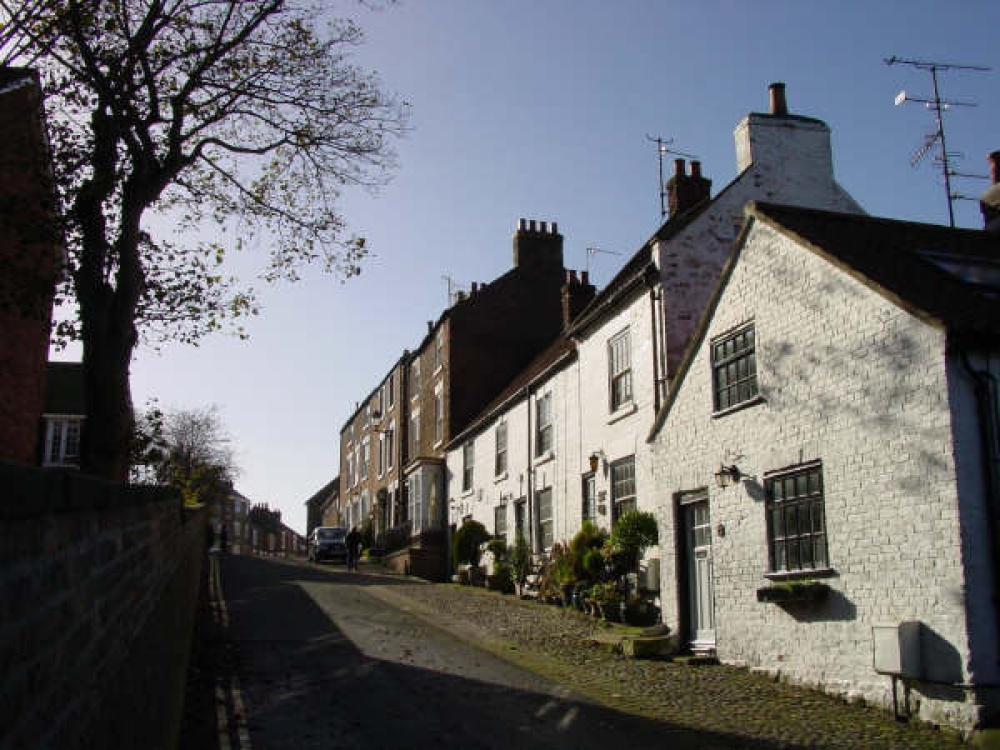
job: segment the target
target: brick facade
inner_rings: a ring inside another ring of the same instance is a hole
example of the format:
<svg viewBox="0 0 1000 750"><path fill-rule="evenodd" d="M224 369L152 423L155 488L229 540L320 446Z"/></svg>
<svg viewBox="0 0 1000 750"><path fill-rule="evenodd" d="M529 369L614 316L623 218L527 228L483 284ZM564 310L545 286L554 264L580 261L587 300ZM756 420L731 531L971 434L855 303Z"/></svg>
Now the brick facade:
<svg viewBox="0 0 1000 750"><path fill-rule="evenodd" d="M45 372L56 269L62 253L55 218L55 201L38 77L32 71L4 68L0 72L0 243L0 361L0 381L3 385L4 397L0 402L0 459L29 464L36 463L39 447L39 420L43 410L45 390Z"/></svg>

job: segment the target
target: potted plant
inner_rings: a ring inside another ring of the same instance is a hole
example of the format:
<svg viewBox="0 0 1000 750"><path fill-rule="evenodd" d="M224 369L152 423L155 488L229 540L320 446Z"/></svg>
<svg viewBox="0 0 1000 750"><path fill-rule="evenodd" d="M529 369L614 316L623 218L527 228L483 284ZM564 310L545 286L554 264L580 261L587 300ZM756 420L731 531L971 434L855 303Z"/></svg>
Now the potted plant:
<svg viewBox="0 0 1000 750"><path fill-rule="evenodd" d="M453 559L457 565L469 564L469 579L472 584L479 583L480 572L479 565L482 554L482 545L491 538L484 525L478 521L468 520L455 532L452 541Z"/></svg>
<svg viewBox="0 0 1000 750"><path fill-rule="evenodd" d="M613 581L606 581L594 585L590 592L590 599L595 613L600 617L608 621L618 622L621 618L621 605L625 600L617 582Z"/></svg>
<svg viewBox="0 0 1000 750"><path fill-rule="evenodd" d="M524 593L524 587L531 570L531 556L529 547L523 535L518 534L514 544L510 551L509 558L515 591L520 598Z"/></svg>

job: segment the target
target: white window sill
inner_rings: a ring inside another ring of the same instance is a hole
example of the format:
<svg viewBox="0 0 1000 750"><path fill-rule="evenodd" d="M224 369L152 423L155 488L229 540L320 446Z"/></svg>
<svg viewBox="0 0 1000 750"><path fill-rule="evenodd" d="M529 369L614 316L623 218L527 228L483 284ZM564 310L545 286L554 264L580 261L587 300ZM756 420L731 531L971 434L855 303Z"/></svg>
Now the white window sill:
<svg viewBox="0 0 1000 750"><path fill-rule="evenodd" d="M501 473L494 476L494 482L497 483L504 481L508 479L508 473L506 470Z"/></svg>
<svg viewBox="0 0 1000 750"><path fill-rule="evenodd" d="M538 456L533 459L533 466L538 466L549 462L555 459L554 453L550 450Z"/></svg>
<svg viewBox="0 0 1000 750"><path fill-rule="evenodd" d="M460 497L464 499L472 496L475 492L475 487L467 489L463 489Z"/></svg>
<svg viewBox="0 0 1000 750"><path fill-rule="evenodd" d="M635 401L630 401L619 408L610 415L607 421L607 424L613 424L636 413L638 409L638 407Z"/></svg>
<svg viewBox="0 0 1000 750"><path fill-rule="evenodd" d="M785 570L768 572L764 573L764 577L773 581L781 581L801 579L837 577L839 574L835 569L827 567L828 568L804 569L799 569L791 571Z"/></svg>
<svg viewBox="0 0 1000 750"><path fill-rule="evenodd" d="M433 444L432 449L436 449L441 447L443 443L443 440L439 439Z"/></svg>
<svg viewBox="0 0 1000 750"><path fill-rule="evenodd" d="M766 402L763 395L758 394L752 398L738 404L733 405L722 410L714 411L711 415L713 419L723 417L746 408L752 407Z"/></svg>

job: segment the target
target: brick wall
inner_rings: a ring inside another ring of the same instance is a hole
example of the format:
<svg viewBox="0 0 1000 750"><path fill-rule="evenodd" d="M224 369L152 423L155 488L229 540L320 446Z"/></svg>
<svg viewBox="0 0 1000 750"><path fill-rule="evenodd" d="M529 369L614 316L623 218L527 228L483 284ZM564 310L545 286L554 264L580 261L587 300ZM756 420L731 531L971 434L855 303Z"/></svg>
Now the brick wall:
<svg viewBox="0 0 1000 750"><path fill-rule="evenodd" d="M4 501L0 508L0 747L27 750L124 747L175 748L183 701L183 690L205 547L204 511L183 511L176 495L146 488L126 488L69 472L0 465L0 482Z"/></svg>
<svg viewBox="0 0 1000 750"><path fill-rule="evenodd" d="M35 76L27 71L5 69L0 72L0 331L0 375L4 396L0 401L0 459L27 464L36 463L40 417L44 406L45 373L55 269L60 250L55 232L53 192L41 108L41 97Z"/></svg>
<svg viewBox="0 0 1000 750"><path fill-rule="evenodd" d="M676 400L653 445L653 468L663 561L661 578L664 621L676 630L684 621L683 580L678 580L675 494L704 488L708 492L711 519L717 650L722 660L758 668L839 693L889 705L889 678L875 673L872 664L872 625L920 620L931 649L926 675L942 685L914 684L912 700L922 718L968 728L979 714L971 693L951 686L972 679L968 611L976 592L969 589L963 566L975 545L962 539L976 530L965 527L958 488L955 458L952 368L945 354L945 336L811 253L794 247L790 240L756 224ZM829 561L831 598L804 611L756 601L756 589L767 585L768 554L763 482L765 473L816 459L822 463ZM764 402L713 419L709 340L751 320L755 324L758 377ZM735 463L753 478L721 490L712 478L721 463ZM995 668L974 676L977 681L995 681Z"/></svg>

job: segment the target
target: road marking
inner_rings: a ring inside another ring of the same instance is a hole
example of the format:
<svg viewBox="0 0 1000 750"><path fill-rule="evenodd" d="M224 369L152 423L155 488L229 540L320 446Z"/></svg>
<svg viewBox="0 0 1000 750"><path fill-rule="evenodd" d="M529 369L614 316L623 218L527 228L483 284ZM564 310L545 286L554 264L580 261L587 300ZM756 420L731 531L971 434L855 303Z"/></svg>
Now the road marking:
<svg viewBox="0 0 1000 750"><path fill-rule="evenodd" d="M236 674L231 674L228 679L217 676L215 692L216 697L217 723L220 750L252 750L246 719L247 714ZM229 629L230 621L222 586L220 561L217 556L210 556L211 568L209 578L209 598L215 624L224 629ZM235 725L237 743L234 748L231 731Z"/></svg>

